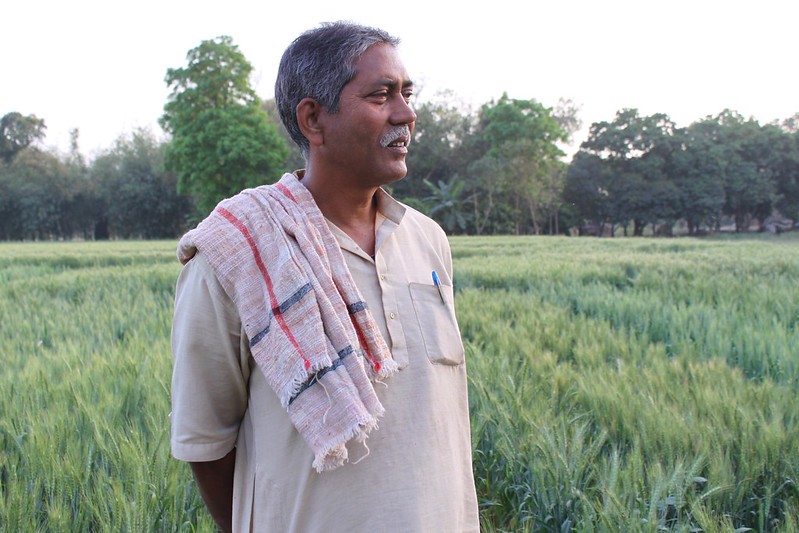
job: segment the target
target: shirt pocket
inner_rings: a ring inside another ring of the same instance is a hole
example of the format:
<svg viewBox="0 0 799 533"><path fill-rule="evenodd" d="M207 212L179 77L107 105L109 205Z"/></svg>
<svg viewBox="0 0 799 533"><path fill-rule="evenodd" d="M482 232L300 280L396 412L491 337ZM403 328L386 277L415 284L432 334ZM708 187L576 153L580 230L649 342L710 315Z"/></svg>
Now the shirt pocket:
<svg viewBox="0 0 799 533"><path fill-rule="evenodd" d="M436 286L419 283L410 283L409 287L416 316L428 358L431 363L454 366L464 364L464 350L456 318L454 304L454 294L451 286L441 285L441 294Z"/></svg>

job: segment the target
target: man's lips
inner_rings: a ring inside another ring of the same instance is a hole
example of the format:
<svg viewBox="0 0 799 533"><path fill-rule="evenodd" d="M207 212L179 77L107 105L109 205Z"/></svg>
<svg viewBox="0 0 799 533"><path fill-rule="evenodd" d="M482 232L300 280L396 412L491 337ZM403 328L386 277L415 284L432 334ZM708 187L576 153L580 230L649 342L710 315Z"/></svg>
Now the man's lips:
<svg viewBox="0 0 799 533"><path fill-rule="evenodd" d="M393 151L404 153L408 153L408 138L403 136L388 144L389 145L385 146Z"/></svg>

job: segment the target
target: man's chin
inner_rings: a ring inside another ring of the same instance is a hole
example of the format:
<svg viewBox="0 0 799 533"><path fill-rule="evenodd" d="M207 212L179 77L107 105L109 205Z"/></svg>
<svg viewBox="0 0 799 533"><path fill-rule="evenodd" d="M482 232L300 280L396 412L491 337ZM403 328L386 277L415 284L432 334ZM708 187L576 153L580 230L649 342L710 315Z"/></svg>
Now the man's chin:
<svg viewBox="0 0 799 533"><path fill-rule="evenodd" d="M382 181L387 184L395 183L405 178L407 174L407 167L403 162L400 164L393 165L390 171L386 172Z"/></svg>
<svg viewBox="0 0 799 533"><path fill-rule="evenodd" d="M387 183L395 183L400 181L404 179L407 175L407 168L404 172L400 173L399 173L392 179Z"/></svg>

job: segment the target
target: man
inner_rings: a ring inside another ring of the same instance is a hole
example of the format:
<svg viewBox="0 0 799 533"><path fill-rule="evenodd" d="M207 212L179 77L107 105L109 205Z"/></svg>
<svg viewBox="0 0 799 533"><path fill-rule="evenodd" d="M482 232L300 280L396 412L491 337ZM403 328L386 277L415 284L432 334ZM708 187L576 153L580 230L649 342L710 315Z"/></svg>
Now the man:
<svg viewBox="0 0 799 533"><path fill-rule="evenodd" d="M416 117L409 103L413 87L397 52L398 41L381 30L345 23L332 23L302 34L283 54L276 84L276 99L281 118L306 159L306 170L284 175L276 185L251 189L221 203L207 219L181 240L178 253L185 265L178 282L173 329L172 454L190 463L205 503L221 530L281 532L462 532L479 530L472 466L464 353L455 317L450 249L443 231L430 219L390 198L381 188L406 176L405 160Z"/></svg>

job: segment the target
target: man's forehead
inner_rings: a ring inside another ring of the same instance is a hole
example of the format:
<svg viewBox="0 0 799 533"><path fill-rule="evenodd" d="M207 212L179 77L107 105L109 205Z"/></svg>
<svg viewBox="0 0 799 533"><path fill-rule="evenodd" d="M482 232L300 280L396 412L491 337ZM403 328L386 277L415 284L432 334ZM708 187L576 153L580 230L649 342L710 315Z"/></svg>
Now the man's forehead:
<svg viewBox="0 0 799 533"><path fill-rule="evenodd" d="M367 49L355 62L356 78L360 78L369 84L407 87L413 85L397 50L393 46L386 44L378 44Z"/></svg>

